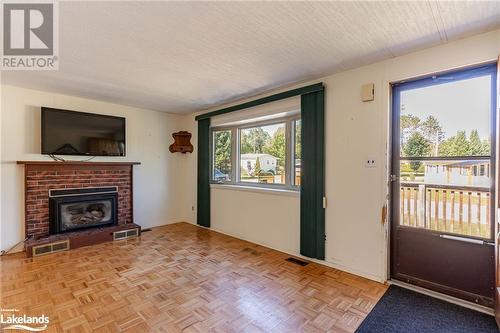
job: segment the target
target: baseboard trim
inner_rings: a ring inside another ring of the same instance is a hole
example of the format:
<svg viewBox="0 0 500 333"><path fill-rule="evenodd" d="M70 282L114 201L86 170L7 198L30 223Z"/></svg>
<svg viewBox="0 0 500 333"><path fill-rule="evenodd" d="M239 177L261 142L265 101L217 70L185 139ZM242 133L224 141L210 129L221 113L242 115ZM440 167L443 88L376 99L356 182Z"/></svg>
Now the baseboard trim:
<svg viewBox="0 0 500 333"><path fill-rule="evenodd" d="M313 259L299 255L299 256L318 263L321 264L340 270L351 274L363 277L370 280L381 283L385 283L387 281L383 277L376 275L360 270L346 266L341 264L335 263L328 261L324 261L317 259Z"/></svg>
<svg viewBox="0 0 500 333"><path fill-rule="evenodd" d="M451 296L434 291L424 288L393 279L386 281L390 284L394 285L410 290L445 301L470 309L493 316L494 316L494 310L490 308L483 306L470 302Z"/></svg>
<svg viewBox="0 0 500 333"><path fill-rule="evenodd" d="M342 271L351 274L365 278L380 283L384 283L385 281L382 277L371 274L354 269L327 261L307 257L289 250L280 249L264 243L254 241L238 235L234 235L220 230L216 228L208 228L201 226L197 224L193 224L198 227L216 232L232 237L255 244L261 246L277 251L299 258L322 265Z"/></svg>
<svg viewBox="0 0 500 333"><path fill-rule="evenodd" d="M25 251L24 248L24 242L22 242L22 244L15 245L13 248L2 250L3 251L8 251L8 254L7 252L3 254L4 256L19 253L21 253Z"/></svg>
<svg viewBox="0 0 500 333"><path fill-rule="evenodd" d="M152 229L169 225L179 223L190 223L187 219L181 218L178 218L167 221L166 223L164 223L159 225L149 226L145 226L140 224L136 222L135 223L140 225L142 229Z"/></svg>

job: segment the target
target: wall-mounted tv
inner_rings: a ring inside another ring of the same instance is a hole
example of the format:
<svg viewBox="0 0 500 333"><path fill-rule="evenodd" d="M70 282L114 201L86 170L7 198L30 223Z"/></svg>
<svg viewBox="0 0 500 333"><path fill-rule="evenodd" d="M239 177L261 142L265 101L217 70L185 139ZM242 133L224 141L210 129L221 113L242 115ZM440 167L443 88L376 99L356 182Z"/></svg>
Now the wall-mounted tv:
<svg viewBox="0 0 500 333"><path fill-rule="evenodd" d="M125 118L66 110L43 107L41 109L41 134L42 154L55 155L75 155L98 156L125 156Z"/></svg>

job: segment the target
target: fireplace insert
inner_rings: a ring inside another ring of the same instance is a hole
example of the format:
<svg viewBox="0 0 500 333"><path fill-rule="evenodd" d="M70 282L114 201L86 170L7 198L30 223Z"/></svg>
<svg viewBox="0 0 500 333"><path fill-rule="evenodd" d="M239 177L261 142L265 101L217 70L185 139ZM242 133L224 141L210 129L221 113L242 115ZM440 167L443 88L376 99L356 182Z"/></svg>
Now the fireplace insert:
<svg viewBox="0 0 500 333"><path fill-rule="evenodd" d="M89 188L71 189L51 190L49 193L49 212L50 234L56 234L83 229L117 224L118 209L117 204L117 187L102 187L100 188Z"/></svg>

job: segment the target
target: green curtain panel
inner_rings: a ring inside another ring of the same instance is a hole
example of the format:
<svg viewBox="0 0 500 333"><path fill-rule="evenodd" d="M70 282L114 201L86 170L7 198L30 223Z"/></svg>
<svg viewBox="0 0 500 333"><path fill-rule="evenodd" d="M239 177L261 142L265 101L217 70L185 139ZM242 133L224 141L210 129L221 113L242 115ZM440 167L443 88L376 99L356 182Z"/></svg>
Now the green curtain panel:
<svg viewBox="0 0 500 333"><path fill-rule="evenodd" d="M325 163L324 158L325 154L324 131L324 90L313 92L301 95L301 109L302 137L301 176L300 211L300 253L305 256L320 259L325 259L325 212L323 206L323 200L325 189L324 178L325 180Z"/></svg>
<svg viewBox="0 0 500 333"><path fill-rule="evenodd" d="M198 174L197 191L197 223L202 226L206 227L210 227L210 171L209 167L210 163L209 159L210 153L210 142L209 138L210 118L206 118L198 121L198 161L197 170Z"/></svg>

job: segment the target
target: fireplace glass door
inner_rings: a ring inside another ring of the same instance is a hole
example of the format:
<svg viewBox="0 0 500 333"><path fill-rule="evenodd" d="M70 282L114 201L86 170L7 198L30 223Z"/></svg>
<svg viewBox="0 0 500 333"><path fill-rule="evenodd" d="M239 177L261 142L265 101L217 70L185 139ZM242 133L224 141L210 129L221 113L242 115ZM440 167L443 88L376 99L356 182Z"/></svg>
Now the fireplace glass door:
<svg viewBox="0 0 500 333"><path fill-rule="evenodd" d="M117 202L117 192L98 193L94 193L58 195L50 198L50 221L51 233L53 234L101 226L117 224L118 207Z"/></svg>
<svg viewBox="0 0 500 333"><path fill-rule="evenodd" d="M61 222L61 229L64 231L81 228L82 227L95 226L103 224L108 224L112 219L112 200L108 199L109 200L98 200L100 201L92 200L87 202L67 203L60 205Z"/></svg>

